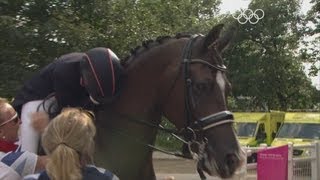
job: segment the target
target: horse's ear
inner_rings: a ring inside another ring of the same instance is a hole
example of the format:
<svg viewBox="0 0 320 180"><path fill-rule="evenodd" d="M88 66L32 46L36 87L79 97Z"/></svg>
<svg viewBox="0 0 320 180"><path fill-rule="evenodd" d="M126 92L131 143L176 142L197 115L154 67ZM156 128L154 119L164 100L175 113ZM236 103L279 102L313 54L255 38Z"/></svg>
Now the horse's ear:
<svg viewBox="0 0 320 180"><path fill-rule="evenodd" d="M210 45L208 46L211 47L215 46L219 52L221 52L225 50L228 46L235 36L236 32L236 26L230 26L226 32L218 39Z"/></svg>
<svg viewBox="0 0 320 180"><path fill-rule="evenodd" d="M213 43L219 38L220 34L221 31L224 26L224 24L219 24L215 26L214 26L206 36L204 42L203 47L206 51L207 50L209 46Z"/></svg>

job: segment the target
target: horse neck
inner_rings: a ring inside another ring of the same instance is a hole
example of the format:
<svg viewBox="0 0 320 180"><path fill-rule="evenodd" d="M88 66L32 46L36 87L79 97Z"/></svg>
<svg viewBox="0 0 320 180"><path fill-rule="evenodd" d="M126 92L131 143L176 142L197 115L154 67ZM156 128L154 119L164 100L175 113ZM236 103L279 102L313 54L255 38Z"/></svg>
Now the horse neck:
<svg viewBox="0 0 320 180"><path fill-rule="evenodd" d="M173 78L176 76L181 63L181 55L184 41L180 39L172 39L170 42L154 47L133 57L131 64L126 69L128 75L126 80L125 80L121 95L115 105L115 108L128 114L143 114L143 115L152 113L155 109L159 107L168 94L170 88L174 82Z"/></svg>
<svg viewBox="0 0 320 180"><path fill-rule="evenodd" d="M154 179L155 177L152 164L152 150L146 144L154 144L157 130L133 121L136 119L147 121L151 121L147 115L143 117L133 116L127 114L125 115L117 113L113 110L102 112L99 116L107 117L103 123L97 121L97 138L96 142L97 146L96 157L97 165L105 167L116 174L122 179ZM159 114L157 117L152 117L160 119Z"/></svg>
<svg viewBox="0 0 320 180"><path fill-rule="evenodd" d="M168 92L172 84L172 77L171 71L177 74L177 65L171 63L180 63L181 51L175 44L168 43L142 53L135 58L126 70L128 75L124 83L120 97L108 110L102 112L100 120L97 124L98 133L97 138L97 157L100 163L118 175L122 179L155 179L152 163L152 150L145 145L148 144L154 145L157 130L148 126L134 122L134 119L142 120L151 124L158 125L162 116L161 103ZM105 120L101 122L102 118L106 118Z"/></svg>

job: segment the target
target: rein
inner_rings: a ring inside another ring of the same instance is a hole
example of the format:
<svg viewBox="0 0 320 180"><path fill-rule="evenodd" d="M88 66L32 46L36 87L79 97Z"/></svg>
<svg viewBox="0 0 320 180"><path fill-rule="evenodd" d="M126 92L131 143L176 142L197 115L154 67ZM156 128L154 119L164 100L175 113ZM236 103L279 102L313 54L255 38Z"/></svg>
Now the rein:
<svg viewBox="0 0 320 180"><path fill-rule="evenodd" d="M166 128L159 124L154 124L146 121L131 117L128 116L123 114L120 114L120 116L123 116L125 120L139 124L162 131L171 135L183 143L189 145L188 141L187 141L178 135L183 135L185 129L181 129L180 131L177 131L177 129L172 129ZM139 144L152 149L153 150L159 151L166 154L184 158L187 159L193 159L192 157L182 154L184 153L172 152L168 151L150 144L144 142L136 138L134 138L128 134L123 132L122 130L115 130L111 129L111 132L112 130L114 134L117 134L125 137Z"/></svg>
<svg viewBox="0 0 320 180"><path fill-rule="evenodd" d="M147 143L146 143L139 139L135 138L134 138L128 134L123 132L122 130L117 130L111 129L111 132L114 134L120 135L126 138L131 140L140 145L144 146L153 150L161 152L169 155L173 155L179 157L187 159L193 159L192 157L184 155L184 154L176 152L171 152ZM169 134L173 135L176 138L183 142L184 143L188 143L182 139L178 136L172 133ZM157 128L161 130L161 128L157 127Z"/></svg>

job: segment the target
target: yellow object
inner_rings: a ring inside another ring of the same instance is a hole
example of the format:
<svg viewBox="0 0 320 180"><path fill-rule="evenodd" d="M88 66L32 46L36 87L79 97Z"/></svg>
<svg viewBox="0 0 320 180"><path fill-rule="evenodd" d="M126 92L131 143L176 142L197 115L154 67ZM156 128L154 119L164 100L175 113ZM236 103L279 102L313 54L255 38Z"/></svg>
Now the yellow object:
<svg viewBox="0 0 320 180"><path fill-rule="evenodd" d="M245 146L249 146L251 147L258 146L263 143L267 144L269 146L272 142L276 134L284 120L285 113L278 111L273 111L269 112L234 112L235 123L235 127L240 145Z"/></svg>
<svg viewBox="0 0 320 180"><path fill-rule="evenodd" d="M320 112L288 112L290 113L286 113L284 122L279 131L276 137L271 145L274 146L279 146L287 144L290 142L294 145L307 145L312 143L310 142L319 141L320 143ZM302 150L299 153L294 151L294 155L298 156L303 154Z"/></svg>

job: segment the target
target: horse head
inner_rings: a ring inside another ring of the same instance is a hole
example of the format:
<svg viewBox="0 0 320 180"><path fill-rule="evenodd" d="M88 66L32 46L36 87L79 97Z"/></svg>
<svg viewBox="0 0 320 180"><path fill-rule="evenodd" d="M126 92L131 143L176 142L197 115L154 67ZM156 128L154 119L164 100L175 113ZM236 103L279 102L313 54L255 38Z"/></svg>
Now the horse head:
<svg viewBox="0 0 320 180"><path fill-rule="evenodd" d="M205 36L196 36L189 38L182 38L183 45L182 58L179 63L173 62L176 68L171 68L166 72L168 77L172 77L167 81L171 82L168 92L163 104L163 113L175 126L188 136L189 145L189 150L198 156L198 169L206 171L210 175L217 174L224 178L231 177L243 161L244 156L240 148L232 126L233 116L227 109L227 105L226 98L231 88L231 86L225 74L226 68L223 63L221 53L227 46L233 35L233 30L228 30L221 38L220 35L223 25L217 25Z"/></svg>

